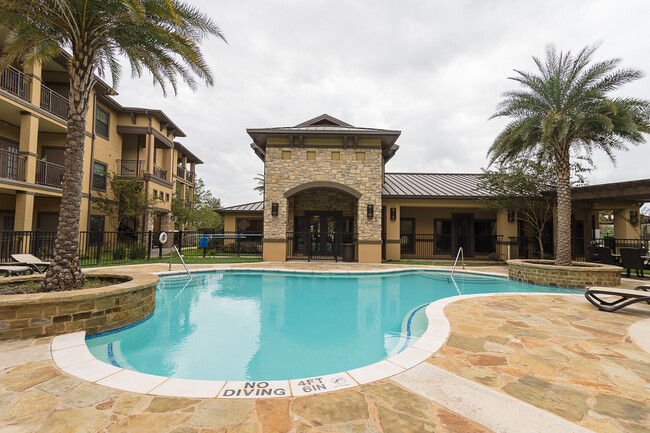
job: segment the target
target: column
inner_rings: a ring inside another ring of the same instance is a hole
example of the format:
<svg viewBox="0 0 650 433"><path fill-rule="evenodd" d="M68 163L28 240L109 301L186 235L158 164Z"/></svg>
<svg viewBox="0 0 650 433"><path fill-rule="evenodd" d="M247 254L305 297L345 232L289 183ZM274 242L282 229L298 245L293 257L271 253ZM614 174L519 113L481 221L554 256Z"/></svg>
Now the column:
<svg viewBox="0 0 650 433"><path fill-rule="evenodd" d="M519 257L518 252L518 247L514 245L510 245L510 256L508 256L508 245L510 244L511 238L517 238L517 215L516 211L501 210L497 212L497 235L502 236L501 241L504 243L499 247L502 247L499 252L501 257L505 260L517 258ZM511 212L511 217L512 221L508 221L508 213Z"/></svg>
<svg viewBox="0 0 650 433"><path fill-rule="evenodd" d="M21 112L21 119L19 145L19 154L26 157L24 171L25 169L25 181L29 183L35 183L36 177L36 170L38 135L39 119L31 113L27 112Z"/></svg>
<svg viewBox="0 0 650 433"><path fill-rule="evenodd" d="M640 209L638 205L633 205L614 211L614 237L617 239L640 239ZM632 217L634 212L636 212L636 216L634 220Z"/></svg>
<svg viewBox="0 0 650 433"><path fill-rule="evenodd" d="M41 81L42 67L41 63L36 63L32 65L24 65L23 71L25 75L31 78L30 96L29 99L32 104L40 108L41 92Z"/></svg>
<svg viewBox="0 0 650 433"><path fill-rule="evenodd" d="M585 261L591 261L591 257L588 247L592 244L593 236L593 232L592 219L593 211L589 208L585 208L587 209L583 209L583 239L584 247Z"/></svg>
<svg viewBox="0 0 650 433"><path fill-rule="evenodd" d="M34 207L34 202L35 196L33 192L16 191L15 215L14 226L14 231L32 231Z"/></svg>
<svg viewBox="0 0 650 433"><path fill-rule="evenodd" d="M388 201L385 203L386 209L384 216L386 223L386 260L401 260L400 222L400 206L398 201ZM391 216L392 209L395 209L395 217L394 220Z"/></svg>

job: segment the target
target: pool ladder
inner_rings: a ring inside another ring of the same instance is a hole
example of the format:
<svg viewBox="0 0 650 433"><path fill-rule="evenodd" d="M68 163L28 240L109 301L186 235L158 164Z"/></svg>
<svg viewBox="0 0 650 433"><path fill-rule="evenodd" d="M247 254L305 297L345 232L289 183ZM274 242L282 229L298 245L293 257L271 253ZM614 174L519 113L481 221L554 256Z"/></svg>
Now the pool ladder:
<svg viewBox="0 0 650 433"><path fill-rule="evenodd" d="M461 257L461 261L463 269L465 269L464 256L463 248L461 247L460 247L457 254L451 273L451 277L453 277L454 272L458 262L459 257Z"/></svg>
<svg viewBox="0 0 650 433"><path fill-rule="evenodd" d="M175 244L172 247L173 251L171 252L170 253L170 261L169 270L171 271L172 264L173 252L174 251L176 252L184 268L191 280L193 279L192 275L186 265L183 258Z"/></svg>

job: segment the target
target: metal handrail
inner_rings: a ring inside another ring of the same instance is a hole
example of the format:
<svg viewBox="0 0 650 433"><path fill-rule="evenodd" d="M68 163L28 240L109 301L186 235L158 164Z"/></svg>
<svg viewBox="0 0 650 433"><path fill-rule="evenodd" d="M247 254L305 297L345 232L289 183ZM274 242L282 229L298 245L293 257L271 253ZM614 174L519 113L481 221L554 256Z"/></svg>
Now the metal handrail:
<svg viewBox="0 0 650 433"><path fill-rule="evenodd" d="M193 279L192 275L186 265L183 258L175 244L174 246L173 244L172 248L177 254L180 260L191 280ZM170 253L170 265L169 270L171 271L172 260L173 254Z"/></svg>
<svg viewBox="0 0 650 433"><path fill-rule="evenodd" d="M452 278L459 258L460 256L462 259L462 265L463 269L465 269L464 256L463 248L461 247L460 247L457 254L451 273Z"/></svg>
<svg viewBox="0 0 650 433"><path fill-rule="evenodd" d="M41 89L41 99L40 104L41 108L46 110L66 120L68 116L69 103L68 99L42 84Z"/></svg>

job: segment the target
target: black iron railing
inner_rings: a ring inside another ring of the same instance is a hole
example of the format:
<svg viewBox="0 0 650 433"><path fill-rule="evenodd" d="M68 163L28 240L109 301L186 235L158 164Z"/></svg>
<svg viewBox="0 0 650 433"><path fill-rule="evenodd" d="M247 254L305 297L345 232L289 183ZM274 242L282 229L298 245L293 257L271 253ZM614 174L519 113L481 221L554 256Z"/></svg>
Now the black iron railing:
<svg viewBox="0 0 650 433"><path fill-rule="evenodd" d="M193 172L188 171L186 172L186 176L185 178L189 183L194 184L195 177L195 173Z"/></svg>
<svg viewBox="0 0 650 433"><path fill-rule="evenodd" d="M66 167L43 160L37 160L36 165L36 172L35 183L37 184L51 186L59 188L62 187L65 168Z"/></svg>
<svg viewBox="0 0 650 433"><path fill-rule="evenodd" d="M356 261L358 256L357 248L358 244L358 235L354 233L326 232L287 232L287 260L315 260Z"/></svg>
<svg viewBox="0 0 650 433"><path fill-rule="evenodd" d="M41 87L41 96L40 107L66 120L68 116L68 108L69 104L68 99L62 96L43 85Z"/></svg>
<svg viewBox="0 0 650 433"><path fill-rule="evenodd" d="M477 235L473 236L457 235L455 236L443 234L403 234L400 238L401 259L445 260L454 259L458 250L462 246L465 258L470 258L486 260L500 260L498 245L503 237L499 235Z"/></svg>
<svg viewBox="0 0 650 433"><path fill-rule="evenodd" d="M0 178L21 181L25 181L25 173L26 157L17 154L17 153L8 151L0 148Z"/></svg>
<svg viewBox="0 0 650 433"><path fill-rule="evenodd" d="M1 88L23 99L29 101L31 100L30 94L31 86L31 78L20 71L12 67L8 67L0 73L0 88Z"/></svg>
<svg viewBox="0 0 650 433"><path fill-rule="evenodd" d="M156 165L154 165L153 170L153 175L160 178L164 180L167 180L167 171Z"/></svg>
<svg viewBox="0 0 650 433"><path fill-rule="evenodd" d="M117 159L118 174L119 176L134 177L141 176L144 172L144 165L145 161L141 160L133 160Z"/></svg>
<svg viewBox="0 0 650 433"><path fill-rule="evenodd" d="M261 257L262 253L263 239L263 232L224 232L202 231L185 231L181 232L175 232L174 242L185 256L210 256L214 257L229 256L246 256Z"/></svg>

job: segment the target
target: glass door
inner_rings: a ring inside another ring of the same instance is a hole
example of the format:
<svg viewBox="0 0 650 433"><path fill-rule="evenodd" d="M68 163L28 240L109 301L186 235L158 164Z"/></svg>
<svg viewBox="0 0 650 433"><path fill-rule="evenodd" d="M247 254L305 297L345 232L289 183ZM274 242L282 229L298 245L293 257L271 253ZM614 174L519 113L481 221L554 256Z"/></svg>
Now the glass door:
<svg viewBox="0 0 650 433"><path fill-rule="evenodd" d="M341 218L338 213L328 212L314 212L309 214L308 219L309 224L308 228L309 234L309 254L312 256L337 256L339 251L338 246L339 241L338 236Z"/></svg>

